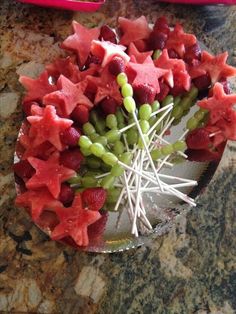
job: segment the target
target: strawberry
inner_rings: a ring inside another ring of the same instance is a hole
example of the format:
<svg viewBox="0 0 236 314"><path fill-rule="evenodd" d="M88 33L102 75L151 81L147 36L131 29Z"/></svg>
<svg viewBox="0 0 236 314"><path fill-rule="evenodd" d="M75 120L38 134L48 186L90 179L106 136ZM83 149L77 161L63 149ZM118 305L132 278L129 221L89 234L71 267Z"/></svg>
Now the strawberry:
<svg viewBox="0 0 236 314"><path fill-rule="evenodd" d="M102 188L88 188L82 192L82 201L84 205L84 206L88 207L89 210L97 211L101 209L103 206L106 200L107 192Z"/></svg>
<svg viewBox="0 0 236 314"><path fill-rule="evenodd" d="M106 41L109 41L115 44L117 44L116 34L114 32L108 25L104 25L101 27L100 38L99 36L100 41L102 39Z"/></svg>
<svg viewBox="0 0 236 314"><path fill-rule="evenodd" d="M160 31L168 35L170 31L167 20L165 16L161 16L163 17L158 18L155 23L153 29L154 32L160 32Z"/></svg>
<svg viewBox="0 0 236 314"><path fill-rule="evenodd" d="M79 123L83 125L84 124L87 122L88 122L89 118L89 110L86 106L82 105L80 105L76 107L73 111L71 115L72 119Z"/></svg>
<svg viewBox="0 0 236 314"><path fill-rule="evenodd" d="M64 131L61 135L61 139L64 144L71 146L76 146L78 145L78 141L80 137L80 133L77 129L73 127L70 127Z"/></svg>
<svg viewBox="0 0 236 314"><path fill-rule="evenodd" d="M186 143L188 147L188 148L197 150L200 149L209 149L209 148L211 145L211 141L209 136L209 132L206 129L202 128L198 128L189 132L186 138Z"/></svg>
<svg viewBox="0 0 236 314"><path fill-rule="evenodd" d="M162 50L165 46L166 41L168 36L165 33L161 32L152 32L150 36L150 41L149 41L151 49L154 50L158 49Z"/></svg>
<svg viewBox="0 0 236 314"><path fill-rule="evenodd" d="M162 101L168 94L170 90L169 86L165 83L160 81L159 83L160 87L160 94L159 92L156 96L156 98L158 101Z"/></svg>
<svg viewBox="0 0 236 314"><path fill-rule="evenodd" d="M220 83L224 86L223 87L225 94L229 94L227 95L231 94L231 90L229 82L228 83L227 79L222 79L218 82Z"/></svg>
<svg viewBox="0 0 236 314"><path fill-rule="evenodd" d="M122 58L118 57L114 57L109 63L109 64L108 68L110 73L115 76L117 76L119 73L124 72L125 68L124 60Z"/></svg>
<svg viewBox="0 0 236 314"><path fill-rule="evenodd" d="M80 169L80 166L84 158L79 149L80 148L71 148L73 149L69 149L62 152L60 156L60 162L63 166L74 170L77 171Z"/></svg>
<svg viewBox="0 0 236 314"><path fill-rule="evenodd" d="M105 98L105 100L104 98L100 104L103 111L106 115L111 114L115 114L117 107L118 106L116 101L112 98Z"/></svg>
<svg viewBox="0 0 236 314"><path fill-rule="evenodd" d="M20 161L16 163L13 165L13 169L16 175L21 178L24 179L28 179L32 177L35 172L34 168L33 168L27 160L20 160Z"/></svg>
<svg viewBox="0 0 236 314"><path fill-rule="evenodd" d="M168 48L168 54L169 58L178 59L179 59L179 55L178 54L175 50L170 48L169 50Z"/></svg>
<svg viewBox="0 0 236 314"><path fill-rule="evenodd" d="M203 90L207 89L211 84L211 80L210 76L206 73L206 74L200 76L194 79L193 78L193 83L200 91Z"/></svg>
<svg viewBox="0 0 236 314"><path fill-rule="evenodd" d="M198 43L195 43L194 45L187 47L186 46L184 57L184 61L189 64L191 64L194 59L199 60L201 59L201 49Z"/></svg>
<svg viewBox="0 0 236 314"><path fill-rule="evenodd" d="M65 205L70 205L74 198L74 190L70 187L71 186L65 183L62 183L60 193L58 198L60 202L61 202Z"/></svg>
<svg viewBox="0 0 236 314"><path fill-rule="evenodd" d="M137 103L141 105L147 103L152 104L154 100L156 95L154 89L150 86L142 84L143 85L139 85L134 88L134 97Z"/></svg>
<svg viewBox="0 0 236 314"><path fill-rule="evenodd" d="M93 243L93 241L101 236L102 236L103 232L104 232L105 228L108 218L108 214L109 213L105 212L101 214L102 216L101 218L94 223L89 226L88 227L88 236L91 242Z"/></svg>

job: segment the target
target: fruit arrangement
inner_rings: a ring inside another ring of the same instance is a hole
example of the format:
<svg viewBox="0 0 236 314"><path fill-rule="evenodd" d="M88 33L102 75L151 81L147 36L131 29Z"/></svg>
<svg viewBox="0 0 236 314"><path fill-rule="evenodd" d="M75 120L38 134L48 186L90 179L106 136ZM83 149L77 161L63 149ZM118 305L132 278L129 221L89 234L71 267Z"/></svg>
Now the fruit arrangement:
<svg viewBox="0 0 236 314"><path fill-rule="evenodd" d="M130 231L135 236L152 231L152 225L149 220L143 196L149 193L166 197L175 197L182 201L194 206L194 200L182 191L182 187L194 187L198 182L180 176L163 174L162 169L174 167L176 162L189 161L206 162L220 159L227 140L236 140L236 113L233 107L236 102L236 94L232 94L227 78L236 75L236 69L226 64L227 52L214 56L200 48L195 36L184 32L183 28L180 24L170 27L165 17L158 18L153 27L150 27L145 17L141 17L134 20L119 17L116 31L105 25L99 28L88 29L77 22L73 22L73 33L60 46L68 52L67 58L61 58L46 66L44 71L37 79L21 76L20 81L26 90L22 105L26 118L19 135L16 152L18 160L14 165L16 180L20 188L16 201L17 205L27 208L34 222L49 234L52 239L63 241L77 247L86 247L102 240L108 216L119 212L116 227L119 228L121 214L126 210L130 225ZM166 138L172 131L172 127L178 124L190 112L182 135L170 143Z"/></svg>

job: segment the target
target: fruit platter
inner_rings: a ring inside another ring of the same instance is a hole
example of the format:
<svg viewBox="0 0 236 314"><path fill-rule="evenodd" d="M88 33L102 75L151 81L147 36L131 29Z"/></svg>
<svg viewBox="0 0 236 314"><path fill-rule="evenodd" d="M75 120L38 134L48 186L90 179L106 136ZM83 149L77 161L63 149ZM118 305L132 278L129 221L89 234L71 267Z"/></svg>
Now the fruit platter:
<svg viewBox="0 0 236 314"><path fill-rule="evenodd" d="M231 92L229 78L236 76L236 69L227 64L227 52L214 55L202 48L195 35L186 32L181 24L169 25L165 17L158 18L153 26L143 17L132 20L122 17L118 19L117 28L113 29L106 25L89 29L75 20L72 24L72 33L60 45L68 55L44 66L44 70L36 80L22 75L19 80L26 90L21 103L25 118L20 130L16 147L14 168L17 192L16 205L26 209L34 223L52 239L82 250L98 252L113 252L136 247L146 242L154 235L161 234L169 228L178 214L187 209L195 210L198 196L209 180L221 159L227 140L236 140L236 95Z"/></svg>

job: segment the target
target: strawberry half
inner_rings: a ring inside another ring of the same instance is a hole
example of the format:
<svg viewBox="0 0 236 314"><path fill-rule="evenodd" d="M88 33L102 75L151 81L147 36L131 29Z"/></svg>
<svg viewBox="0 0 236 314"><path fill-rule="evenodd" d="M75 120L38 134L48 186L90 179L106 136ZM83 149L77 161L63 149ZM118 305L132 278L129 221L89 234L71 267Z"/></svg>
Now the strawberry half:
<svg viewBox="0 0 236 314"><path fill-rule="evenodd" d="M84 205L84 206L88 207L89 210L97 211L101 209L103 206L106 200L107 194L106 190L102 188L88 188L82 192L82 201Z"/></svg>
<svg viewBox="0 0 236 314"><path fill-rule="evenodd" d="M74 194L75 194L73 189L67 184L66 183L62 183L60 193L58 198L60 202L61 201L64 205L70 205L74 198Z"/></svg>
<svg viewBox="0 0 236 314"><path fill-rule="evenodd" d="M60 156L60 163L64 166L66 167L74 170L77 171L80 169L81 164L84 159L84 158L79 149L80 148L72 148L74 149L69 149L62 152Z"/></svg>
<svg viewBox="0 0 236 314"><path fill-rule="evenodd" d="M209 148L211 145L211 141L209 136L209 132L203 128L197 128L188 133L187 137L186 138L186 143L188 147L188 148L197 150L202 149L209 149Z"/></svg>
<svg viewBox="0 0 236 314"><path fill-rule="evenodd" d="M82 125L86 123L87 121L88 123L89 117L89 110L86 106L82 105L80 105L76 107L73 111L71 115L72 119L81 124Z"/></svg>
<svg viewBox="0 0 236 314"><path fill-rule="evenodd" d="M71 127L67 129L61 134L61 139L63 143L67 145L76 147L78 145L78 141L80 137L80 134L78 130L73 127Z"/></svg>

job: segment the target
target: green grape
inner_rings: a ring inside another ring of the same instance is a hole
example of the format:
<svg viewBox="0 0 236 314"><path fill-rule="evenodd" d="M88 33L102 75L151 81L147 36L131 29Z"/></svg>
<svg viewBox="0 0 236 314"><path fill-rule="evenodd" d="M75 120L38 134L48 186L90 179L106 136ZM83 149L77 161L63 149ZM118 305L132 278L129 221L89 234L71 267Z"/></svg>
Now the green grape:
<svg viewBox="0 0 236 314"><path fill-rule="evenodd" d="M151 126L155 125L154 124L157 120L155 116L151 116L153 117L150 117L149 121L148 121L150 125Z"/></svg>
<svg viewBox="0 0 236 314"><path fill-rule="evenodd" d="M202 108L198 109L206 114L209 112L208 109Z"/></svg>
<svg viewBox="0 0 236 314"><path fill-rule="evenodd" d="M128 82L128 79L126 74L124 73L120 73L118 74L116 79L119 86L121 87Z"/></svg>
<svg viewBox="0 0 236 314"><path fill-rule="evenodd" d="M187 129L192 130L196 128L197 128L199 121L194 117L190 118L187 122L186 127L187 125Z"/></svg>
<svg viewBox="0 0 236 314"><path fill-rule="evenodd" d="M114 130L111 130L107 132L106 132L105 136L107 139L108 143L113 143L117 141L118 140L120 140L121 134L119 130L116 129L112 129Z"/></svg>
<svg viewBox="0 0 236 314"><path fill-rule="evenodd" d="M162 157L162 155L161 150L157 149L153 149L150 153L151 157L152 157L153 161L155 161Z"/></svg>
<svg viewBox="0 0 236 314"><path fill-rule="evenodd" d="M178 106L174 107L171 113L171 116L175 118L176 119L178 119L182 117L183 113L183 108L179 107L181 106Z"/></svg>
<svg viewBox="0 0 236 314"><path fill-rule="evenodd" d="M96 187L97 185L97 180L93 177L87 176L85 176L81 178L81 182L82 186L86 188L91 187Z"/></svg>
<svg viewBox="0 0 236 314"><path fill-rule="evenodd" d="M88 136L83 135L81 137L80 135L79 141L79 145L80 147L85 149L89 149L92 144L91 140L87 137Z"/></svg>
<svg viewBox="0 0 236 314"><path fill-rule="evenodd" d="M92 154L90 150L91 149L85 148L80 147L80 150L84 157L85 156L86 157L91 155Z"/></svg>
<svg viewBox="0 0 236 314"><path fill-rule="evenodd" d="M135 123L135 122L134 118L131 118L131 116L128 120L128 125L130 125L134 123Z"/></svg>
<svg viewBox="0 0 236 314"><path fill-rule="evenodd" d="M103 162L102 162L101 166L102 172L103 170L106 174L106 172L110 172L111 170L111 166L106 164Z"/></svg>
<svg viewBox="0 0 236 314"><path fill-rule="evenodd" d="M89 168L94 169L99 169L101 165L101 163L100 159L93 156L89 156L91 157L86 158L86 162L89 167Z"/></svg>
<svg viewBox="0 0 236 314"><path fill-rule="evenodd" d="M160 108L160 103L156 100L151 104L152 112L155 112L159 110Z"/></svg>
<svg viewBox="0 0 236 314"><path fill-rule="evenodd" d="M180 105L179 104L181 100L181 97L180 96L176 96L174 99L174 106Z"/></svg>
<svg viewBox="0 0 236 314"><path fill-rule="evenodd" d="M123 163L127 165L130 165L132 161L133 155L131 152L126 152L124 153L119 156L119 160Z"/></svg>
<svg viewBox="0 0 236 314"><path fill-rule="evenodd" d="M98 133L94 133L89 136L89 137L92 142L96 142L97 140L100 136Z"/></svg>
<svg viewBox="0 0 236 314"><path fill-rule="evenodd" d="M95 154L95 156L100 158L101 157L104 155L105 151L105 149L103 145L99 143L93 143L90 148L91 151L94 156Z"/></svg>
<svg viewBox="0 0 236 314"><path fill-rule="evenodd" d="M183 110L186 111L191 107L192 103L192 99L190 97L184 96L186 97L183 97L179 105L180 105Z"/></svg>
<svg viewBox="0 0 236 314"><path fill-rule="evenodd" d="M77 176L73 177L67 180L68 183L72 185L77 184L81 184L81 176Z"/></svg>
<svg viewBox="0 0 236 314"><path fill-rule="evenodd" d="M170 144L163 146L161 149L161 153L165 156L172 154L174 151L173 145L171 144Z"/></svg>
<svg viewBox="0 0 236 314"><path fill-rule="evenodd" d="M91 121L92 121L95 128L97 132L101 135L102 135L106 132L104 131L106 126L105 124L105 120L103 119L93 110L92 112L91 110L90 117Z"/></svg>
<svg viewBox="0 0 236 314"><path fill-rule="evenodd" d="M133 89L131 85L127 83L125 84L121 87L121 93L123 97L133 96Z"/></svg>
<svg viewBox="0 0 236 314"><path fill-rule="evenodd" d="M120 195L121 191L121 189L119 188L110 188L112 189L108 189L107 194L106 202L109 203L114 203L112 204L116 203Z"/></svg>
<svg viewBox="0 0 236 314"><path fill-rule="evenodd" d="M189 97L193 100L197 98L198 94L198 89L194 86L192 86L192 87L188 93L187 92L188 97Z"/></svg>
<svg viewBox="0 0 236 314"><path fill-rule="evenodd" d="M108 116L107 114L106 121L106 126L110 129L116 129L117 127L117 119L115 115L113 114L109 114Z"/></svg>
<svg viewBox="0 0 236 314"><path fill-rule="evenodd" d="M95 177L103 174L103 172L99 171L101 169L97 170L99 169L91 169L93 170L89 169L86 173L86 176L92 177L96 178ZM100 161L100 165L103 163L101 162L103 161L99 160Z"/></svg>
<svg viewBox="0 0 236 314"><path fill-rule="evenodd" d="M144 134L147 134L150 128L150 126L149 122L145 120L141 120L139 123L142 131Z"/></svg>
<svg viewBox="0 0 236 314"><path fill-rule="evenodd" d="M96 143L99 143L105 147L107 144L107 138L104 136L98 136L96 140Z"/></svg>
<svg viewBox="0 0 236 314"><path fill-rule="evenodd" d="M84 124L83 125L83 130L84 134L89 136L90 135L95 133L96 131L93 125L91 124L93 123L88 122Z"/></svg>
<svg viewBox="0 0 236 314"><path fill-rule="evenodd" d="M124 168L120 165L116 164L116 165L112 167L111 171L111 175L115 177L117 177L121 176L124 172Z"/></svg>
<svg viewBox="0 0 236 314"><path fill-rule="evenodd" d="M181 118L177 119L175 119L172 124L174 126L178 125L181 121Z"/></svg>
<svg viewBox="0 0 236 314"><path fill-rule="evenodd" d="M177 151L184 151L187 147L186 143L187 142L183 141L177 140L179 141L176 141L173 145L174 150Z"/></svg>
<svg viewBox="0 0 236 314"><path fill-rule="evenodd" d="M102 157L103 162L111 166L114 166L116 163L117 165L118 159L114 154L109 152L105 152Z"/></svg>
<svg viewBox="0 0 236 314"><path fill-rule="evenodd" d="M119 139L119 141L117 141L114 143L113 150L115 154L115 155L119 155L123 153L125 149L123 142L122 143Z"/></svg>
<svg viewBox="0 0 236 314"><path fill-rule="evenodd" d="M158 59L162 53L162 51L158 49L156 50L155 50L152 57L154 61L155 60Z"/></svg>
<svg viewBox="0 0 236 314"><path fill-rule="evenodd" d="M139 135L138 136L138 131L136 129L133 128L129 129L126 133L126 138L129 145L132 145L137 144Z"/></svg>
<svg viewBox="0 0 236 314"><path fill-rule="evenodd" d="M151 105L148 104L144 104L140 106L139 111L139 118L142 120L149 120L150 116L152 112L152 108Z"/></svg>
<svg viewBox="0 0 236 314"><path fill-rule="evenodd" d="M101 180L101 186L105 189L110 189L113 185L114 187L115 177L110 174L111 175L108 175Z"/></svg>
<svg viewBox="0 0 236 314"><path fill-rule="evenodd" d="M200 121L205 117L205 113L203 111L199 110L196 112L195 111L194 117L199 121Z"/></svg>
<svg viewBox="0 0 236 314"><path fill-rule="evenodd" d="M134 100L131 96L127 96L129 97L125 97L123 101L125 108L129 113L135 112L136 106L136 104Z"/></svg>
<svg viewBox="0 0 236 314"><path fill-rule="evenodd" d="M174 99L172 95L167 95L164 99L161 104L162 107L164 107L174 102Z"/></svg>
<svg viewBox="0 0 236 314"><path fill-rule="evenodd" d="M139 137L138 142L138 147L139 149L143 149L144 148L144 144L142 139L143 138ZM149 141L149 138L147 134L143 134L143 137L146 144L148 145Z"/></svg>
<svg viewBox="0 0 236 314"><path fill-rule="evenodd" d="M123 125L125 121L124 116L121 110L119 108L116 112L115 116L116 114L116 116L119 128L121 128L121 125L120 127L121 123Z"/></svg>

